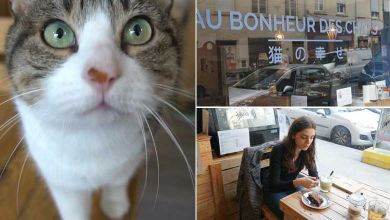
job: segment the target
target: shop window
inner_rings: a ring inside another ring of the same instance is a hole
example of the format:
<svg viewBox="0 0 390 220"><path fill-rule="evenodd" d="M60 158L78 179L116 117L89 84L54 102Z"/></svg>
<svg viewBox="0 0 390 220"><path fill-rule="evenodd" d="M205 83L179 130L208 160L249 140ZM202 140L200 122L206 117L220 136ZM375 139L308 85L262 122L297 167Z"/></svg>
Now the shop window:
<svg viewBox="0 0 390 220"><path fill-rule="evenodd" d="M330 105L331 99L331 92L332 86L334 79L328 71L323 68L308 67L302 69L297 75L295 81L295 87L294 94L300 96L307 96L309 105L320 106L326 105Z"/></svg>
<svg viewBox="0 0 390 220"><path fill-rule="evenodd" d="M198 19L203 25L199 24L198 38L199 42L198 53L198 85L205 88L205 98L198 98L198 103L205 106L216 105L274 105L292 106L297 105L320 106L345 105L362 106L376 103L375 99L386 99L390 96L388 92L383 93L383 87L390 88L389 72L390 42L384 27L388 27L388 19L384 19L383 9L390 0L335 0L331 1L321 0L285 0L274 2L267 0L240 1L234 0L210 0L210 4L200 4ZM228 12L224 11L221 17L212 9L218 4L222 8L235 6L235 10ZM206 42L213 42L215 45L212 50L206 48ZM221 25L215 29L210 27L219 21ZM296 71L289 75L293 67ZM206 13L208 8L212 12Z"/></svg>
<svg viewBox="0 0 390 220"><path fill-rule="evenodd" d="M252 12L257 13L261 13L263 14L267 13L267 0L252 0Z"/></svg>
<svg viewBox="0 0 390 220"><path fill-rule="evenodd" d="M337 13L340 14L345 15L346 13L346 7L345 3L337 3Z"/></svg>
<svg viewBox="0 0 390 220"><path fill-rule="evenodd" d="M325 9L325 0L317 0L316 3L316 10L319 11L324 11Z"/></svg>
<svg viewBox="0 0 390 220"><path fill-rule="evenodd" d="M285 14L287 15L296 16L297 7L296 0L285 0Z"/></svg>

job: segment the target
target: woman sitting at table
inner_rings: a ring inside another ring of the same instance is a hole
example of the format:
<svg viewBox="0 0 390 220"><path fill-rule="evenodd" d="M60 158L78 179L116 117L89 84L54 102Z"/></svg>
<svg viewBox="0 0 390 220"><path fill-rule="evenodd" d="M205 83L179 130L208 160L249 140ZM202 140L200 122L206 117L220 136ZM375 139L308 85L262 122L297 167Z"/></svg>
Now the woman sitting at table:
<svg viewBox="0 0 390 220"><path fill-rule="evenodd" d="M307 117L300 117L295 120L290 127L287 136L280 145L274 146L270 157L269 178L264 188L265 195L264 200L271 210L281 219L283 219L283 214L279 207L279 203L280 199L304 188L311 188L318 185L318 174L315 161L315 147L316 127L313 121ZM303 177L297 178L299 173L305 166L309 172L309 177Z"/></svg>

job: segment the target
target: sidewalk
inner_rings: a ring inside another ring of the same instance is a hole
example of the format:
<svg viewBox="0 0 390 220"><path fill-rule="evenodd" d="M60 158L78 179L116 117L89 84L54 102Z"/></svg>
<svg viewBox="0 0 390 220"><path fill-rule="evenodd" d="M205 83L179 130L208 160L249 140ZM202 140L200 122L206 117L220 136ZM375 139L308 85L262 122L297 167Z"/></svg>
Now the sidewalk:
<svg viewBox="0 0 390 220"><path fill-rule="evenodd" d="M390 170L388 170L367 164L361 162L361 159L363 151L358 150L328 142L323 140L318 139L316 140L317 158L317 164L319 175L329 175L332 170L334 170L335 174L339 174L341 175L355 180L381 189L385 191L390 192L390 185L388 184L390 181Z"/></svg>

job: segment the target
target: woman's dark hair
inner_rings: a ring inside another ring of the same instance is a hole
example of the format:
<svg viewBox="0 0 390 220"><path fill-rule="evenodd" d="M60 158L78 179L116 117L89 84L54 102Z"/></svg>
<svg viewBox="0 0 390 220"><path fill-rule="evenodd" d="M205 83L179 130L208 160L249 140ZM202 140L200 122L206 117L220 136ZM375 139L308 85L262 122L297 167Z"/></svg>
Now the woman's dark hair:
<svg viewBox="0 0 390 220"><path fill-rule="evenodd" d="M316 137L314 137L313 141L310 146L306 151L302 151L297 159L298 165L296 166L294 162L295 151L296 147L295 139L293 137L299 132L305 129L309 128L316 129L316 125L310 118L303 116L295 119L289 129L287 137L284 139L285 153L283 156L283 164L289 172L293 172L298 169L303 169L304 166L309 169L314 169L315 165L315 143Z"/></svg>

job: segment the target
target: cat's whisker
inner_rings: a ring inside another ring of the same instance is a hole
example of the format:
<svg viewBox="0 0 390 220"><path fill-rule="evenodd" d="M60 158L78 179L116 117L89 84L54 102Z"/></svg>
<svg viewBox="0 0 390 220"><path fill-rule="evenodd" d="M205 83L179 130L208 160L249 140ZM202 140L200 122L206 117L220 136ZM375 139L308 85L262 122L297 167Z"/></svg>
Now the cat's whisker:
<svg viewBox="0 0 390 220"><path fill-rule="evenodd" d="M195 128L195 126L193 122L188 118L179 110L177 108L167 101L157 96L153 95L154 98L168 106L175 111L181 116L194 128Z"/></svg>
<svg viewBox="0 0 390 220"><path fill-rule="evenodd" d="M156 156L157 168L157 186L155 200L154 204L153 209L155 209L157 203L159 192L160 178L160 174L159 159L157 150L156 145L152 131L146 117L143 113L141 113L144 120L148 128L151 138L154 148Z"/></svg>
<svg viewBox="0 0 390 220"><path fill-rule="evenodd" d="M192 96L194 96L194 94L185 90L179 89L175 87L170 86L162 84L155 83L153 84L161 88L165 88L170 89L175 91L180 92L187 95Z"/></svg>
<svg viewBox="0 0 390 220"><path fill-rule="evenodd" d="M187 166L187 168L189 172L193 189L195 189L194 177L194 173L191 167L185 154L176 138L173 134L172 132L162 118L154 111L147 106L145 104L144 107L159 123L164 129L174 143L177 148L182 156Z"/></svg>
<svg viewBox="0 0 390 220"><path fill-rule="evenodd" d="M22 176L26 163L28 159L28 153L26 153L26 157L25 158L19 175L17 187L16 196L16 208L17 218L19 215L19 198L20 184Z"/></svg>
<svg viewBox="0 0 390 220"><path fill-rule="evenodd" d="M0 97L10 96L15 95L15 92L12 90L8 90L10 91L1 91L2 95L1 93ZM38 87L34 88L30 88L25 90L18 90L19 93L23 93L31 91L38 89L42 89L42 87Z"/></svg>
<svg viewBox="0 0 390 220"><path fill-rule="evenodd" d="M6 129L0 137L0 140L2 140L7 133L17 124L18 124L21 118L19 117L20 118L15 118L15 120L9 124L11 125L7 128L7 131Z"/></svg>
<svg viewBox="0 0 390 220"><path fill-rule="evenodd" d="M194 95L190 95L183 93L179 91L177 91L171 88L162 87L158 86L155 87L159 88L160 88L160 89L169 91L182 96L190 99L193 100L195 99Z"/></svg>
<svg viewBox="0 0 390 220"><path fill-rule="evenodd" d="M7 100L1 103L0 102L0 106L1 106L6 103L11 101L19 97L30 94L32 93L42 91L46 89L37 89L35 90L34 90L27 92L14 96Z"/></svg>
<svg viewBox="0 0 390 220"><path fill-rule="evenodd" d="M18 113L16 114L12 117L9 119L4 123L0 126L0 131L1 131L11 123L17 118L21 115Z"/></svg>
<svg viewBox="0 0 390 220"><path fill-rule="evenodd" d="M141 117L138 113L137 115L138 121L140 126L144 141L145 159L145 176L144 185L142 191L141 196L139 201L142 201L144 194L146 190L148 177L148 158L147 145L145 133L143 122Z"/></svg>
<svg viewBox="0 0 390 220"><path fill-rule="evenodd" d="M20 118L20 113L15 114L12 118L11 118L6 121L8 122L3 123L0 127L0 131L4 129L10 124L14 123L16 119L16 123L14 124L5 132L4 133L0 138L0 140L2 139L5 134L6 134L8 130L14 126L19 120L20 122L21 116ZM32 107L38 103L40 102L38 101L28 107Z"/></svg>
<svg viewBox="0 0 390 220"><path fill-rule="evenodd" d="M0 174L0 180L3 176L4 172L5 172L8 165L15 153L23 141L24 139L24 135L21 139L16 145L11 153L4 166Z"/></svg>

